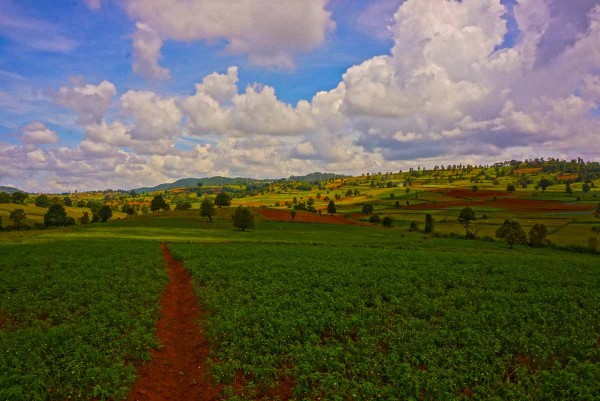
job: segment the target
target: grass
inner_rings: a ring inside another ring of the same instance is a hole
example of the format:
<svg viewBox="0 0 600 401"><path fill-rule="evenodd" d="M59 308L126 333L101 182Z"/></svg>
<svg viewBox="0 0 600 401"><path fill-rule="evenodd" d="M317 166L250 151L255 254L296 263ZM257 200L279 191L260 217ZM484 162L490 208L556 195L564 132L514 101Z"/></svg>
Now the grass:
<svg viewBox="0 0 600 401"><path fill-rule="evenodd" d="M600 321L600 274L595 257L553 252L551 257L535 252L518 253L491 247L482 252L464 249L428 249L359 248L345 245L327 246L307 246L284 244L224 245L171 244L171 248L192 273L201 303L211 311L205 323L206 333L214 348L214 375L220 381L232 384L236 377L246 377L247 394L256 398L285 377L292 377L295 383L294 394L298 399L396 399L459 400L467 394L482 400L556 400L569 399L592 400L599 390L600 361L597 344ZM228 395L237 394L231 386Z"/></svg>
<svg viewBox="0 0 600 401"><path fill-rule="evenodd" d="M73 241L63 239L57 242L30 244L0 244L0 373L0 400L91 399L123 399L135 379L134 364L149 358L148 349L156 346L154 324L158 314L158 301L166 282L161 253L157 243L146 241L99 240L89 241L81 239Z"/></svg>

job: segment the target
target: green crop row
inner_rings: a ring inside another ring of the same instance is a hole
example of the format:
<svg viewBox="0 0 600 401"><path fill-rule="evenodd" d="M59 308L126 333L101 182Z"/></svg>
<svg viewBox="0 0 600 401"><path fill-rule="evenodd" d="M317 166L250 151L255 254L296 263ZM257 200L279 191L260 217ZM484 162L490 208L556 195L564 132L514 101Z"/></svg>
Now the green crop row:
<svg viewBox="0 0 600 401"><path fill-rule="evenodd" d="M597 257L554 252L550 255L456 251L287 245L215 244L211 245L171 244L171 249L185 264L192 274L201 304L210 311L203 323L214 353L213 374L218 381L231 384L227 393L233 398L241 398L235 378L245 377L246 395L259 396L286 378L295 380L293 395L298 399L346 400L350 399L449 400L470 398L480 400L596 400L600 391L600 350L598 337L600 330L600 271Z"/></svg>
<svg viewBox="0 0 600 401"><path fill-rule="evenodd" d="M135 363L149 358L148 349L156 345L154 324L158 316L159 299L167 280L159 245L153 242L97 240L93 241L68 241L31 245L12 245L0 244L0 375L0 400L123 399L135 379Z"/></svg>

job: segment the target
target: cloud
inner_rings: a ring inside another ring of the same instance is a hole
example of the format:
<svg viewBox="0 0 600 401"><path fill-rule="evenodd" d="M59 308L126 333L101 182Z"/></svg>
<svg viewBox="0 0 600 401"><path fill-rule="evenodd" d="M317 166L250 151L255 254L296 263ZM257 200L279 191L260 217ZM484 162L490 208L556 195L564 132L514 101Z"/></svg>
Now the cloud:
<svg viewBox="0 0 600 401"><path fill-rule="evenodd" d="M125 5L128 14L136 23L136 31L133 36L134 55L133 70L152 78L164 79L169 76L168 70L158 65L163 40L174 40L187 42L201 40L211 42L222 40L227 41L227 49L230 53L247 55L252 63L267 67L281 67L290 68L294 66L293 58L294 54L308 51L324 41L326 33L335 27L330 12L325 9L326 0L271 2L247 0L240 0L233 2L220 2L209 0L174 0L167 2L160 0L126 0Z"/></svg>
<svg viewBox="0 0 600 401"><path fill-rule="evenodd" d="M101 7L102 0L83 0L85 4L90 10L94 11L98 11Z"/></svg>
<svg viewBox="0 0 600 401"><path fill-rule="evenodd" d="M106 115L118 90L108 80L97 84L74 83L57 91L56 100L75 113L85 138L73 147L54 147L31 141L18 145L0 142L0 174L16 182L46 182L49 189L141 186L189 176L222 175L277 177L320 170L354 173L403 169L416 164L428 165L462 162L475 164L543 156L598 158L600 144L594 137L600 130L600 118L597 114L600 100L600 5L588 10L575 38L549 58L542 43L555 18L556 4L548 0L520 0L513 10L520 34L514 45L503 47L507 31L504 6L497 0L406 0L393 14L389 32L394 42L390 54L373 57L347 69L334 89L316 93L311 99L289 104L280 100L274 87L258 84L240 87L237 66L206 75L196 86L193 95L166 95L147 90L129 90L118 98L118 112ZM184 18L181 25L191 24L189 33L177 31L182 27L156 27L153 18L161 21L164 16L155 16L144 22L161 40L151 60L155 60L163 40L197 40L197 26ZM69 177L72 186L64 184L64 177Z"/></svg>
<svg viewBox="0 0 600 401"><path fill-rule="evenodd" d="M211 134L235 136L268 135L297 135L309 130L314 124L309 112L309 103L301 100L295 108L278 100L273 87L257 85L247 87L244 93L238 94L237 81L237 67L230 67L225 74L213 73L203 79L202 83L196 85L196 91L195 95L182 99L179 103L181 110L186 114L188 121L186 128L191 135L200 136Z"/></svg>
<svg viewBox="0 0 600 401"><path fill-rule="evenodd" d="M59 27L46 21L33 17L27 15L10 1L0 2L0 35L7 37L16 42L34 49L44 51L66 53L72 51L76 46L76 42L60 33Z"/></svg>
<svg viewBox="0 0 600 401"><path fill-rule="evenodd" d="M62 87L53 95L57 103L75 112L77 116L77 122L82 125L97 124L103 120L112 101L113 96L116 94L116 88L113 83L105 80L97 85L85 84L76 81L72 87Z"/></svg>
<svg viewBox="0 0 600 401"><path fill-rule="evenodd" d="M120 97L120 104L121 112L133 120L133 126L130 132L131 137L135 140L147 141L154 140L168 140L181 134L180 122L183 116L176 104L174 99L170 98L164 98L150 91L129 91Z"/></svg>
<svg viewBox="0 0 600 401"><path fill-rule="evenodd" d="M58 142L59 138L55 131L48 129L43 123L39 122L33 122L23 128L23 134L21 138L22 142L26 144L53 144Z"/></svg>
<svg viewBox="0 0 600 401"><path fill-rule="evenodd" d="M162 67L157 63L161 57L160 50L163 43L158 33L145 23L136 23L136 31L133 36L133 41L134 55L132 68L134 72L144 75L149 78L158 79L166 79L170 77L170 73L168 69Z"/></svg>

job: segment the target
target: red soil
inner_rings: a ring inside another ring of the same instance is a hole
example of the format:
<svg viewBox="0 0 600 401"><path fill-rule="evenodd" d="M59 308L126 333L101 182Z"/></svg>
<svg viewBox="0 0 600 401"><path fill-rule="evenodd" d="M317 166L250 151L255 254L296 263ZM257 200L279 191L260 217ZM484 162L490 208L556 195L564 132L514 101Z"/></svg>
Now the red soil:
<svg viewBox="0 0 600 401"><path fill-rule="evenodd" d="M562 180L566 181L570 180L574 180L578 178L578 175L576 174L568 174L566 175L558 175L557 178L558 180Z"/></svg>
<svg viewBox="0 0 600 401"><path fill-rule="evenodd" d="M220 388L211 383L207 361L209 354L209 346L197 323L203 318L193 290L191 279L182 262L173 259L166 245L162 244L163 256L166 262L170 281L161 300L162 315L157 325L157 333L159 341L162 345L161 349L151 351L152 361L138 369L138 379L128 397L129 401L140 400L148 401L169 400L179 401L194 400L206 401L219 399Z"/></svg>
<svg viewBox="0 0 600 401"><path fill-rule="evenodd" d="M326 214L319 215L315 213L301 211L297 211L294 221L297 222L320 223L327 224L361 225L369 225L367 223L349 220L342 215L335 215L331 216ZM255 209L258 213L269 220L276 221L291 221L290 210L262 209Z"/></svg>
<svg viewBox="0 0 600 401"><path fill-rule="evenodd" d="M481 190L475 192L470 189L452 189L443 191L445 195L457 198L490 198L495 196L498 197L503 196L507 196L507 193L503 191L499 191Z"/></svg>
<svg viewBox="0 0 600 401"><path fill-rule="evenodd" d="M572 204L555 201L532 200L526 199L500 199L485 204L487 206L518 211L549 212L572 211L584 211L593 209L593 205L577 204Z"/></svg>

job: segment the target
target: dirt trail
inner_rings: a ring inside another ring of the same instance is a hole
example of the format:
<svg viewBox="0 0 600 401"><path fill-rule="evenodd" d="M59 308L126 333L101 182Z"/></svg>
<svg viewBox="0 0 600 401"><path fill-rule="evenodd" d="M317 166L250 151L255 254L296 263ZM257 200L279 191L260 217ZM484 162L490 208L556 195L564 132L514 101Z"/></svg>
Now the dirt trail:
<svg viewBox="0 0 600 401"><path fill-rule="evenodd" d="M211 384L208 366L206 362L209 354L209 346L197 323L203 317L192 287L191 277L184 267L182 262L174 259L165 244L161 244L163 255L168 268L169 282L161 301L162 314L157 326L157 333L161 348L157 350L152 350L152 360L138 369L138 379L128 397L129 401L147 401L170 400L179 401L194 400L198 401L219 400L220 388Z"/></svg>

